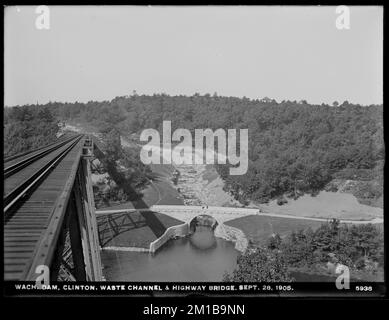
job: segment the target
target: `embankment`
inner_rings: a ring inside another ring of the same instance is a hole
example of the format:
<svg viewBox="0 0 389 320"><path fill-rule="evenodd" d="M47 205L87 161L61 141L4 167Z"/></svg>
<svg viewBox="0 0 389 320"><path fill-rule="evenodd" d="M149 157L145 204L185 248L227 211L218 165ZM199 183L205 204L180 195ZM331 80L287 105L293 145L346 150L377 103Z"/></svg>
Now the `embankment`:
<svg viewBox="0 0 389 320"><path fill-rule="evenodd" d="M109 246L105 247L100 247L101 250L119 251L123 251L138 252L149 252L150 250L146 248L134 247L130 247L112 246Z"/></svg>
<svg viewBox="0 0 389 320"><path fill-rule="evenodd" d="M183 237L189 234L189 223L185 223L180 225L174 226L167 228L163 235L151 243L150 242L150 247L149 252L154 253L160 248L167 242L171 239L175 237Z"/></svg>
<svg viewBox="0 0 389 320"><path fill-rule="evenodd" d="M248 241L244 233L239 229L231 226L225 225L223 222L216 227L215 232L215 236L235 243L235 249L243 253L245 252L248 246Z"/></svg>

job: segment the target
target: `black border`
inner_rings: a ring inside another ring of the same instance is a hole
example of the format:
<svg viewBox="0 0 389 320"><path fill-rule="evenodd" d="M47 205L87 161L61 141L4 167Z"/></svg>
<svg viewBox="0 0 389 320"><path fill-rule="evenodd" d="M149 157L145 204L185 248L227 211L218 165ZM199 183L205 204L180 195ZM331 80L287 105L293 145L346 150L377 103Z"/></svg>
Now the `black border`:
<svg viewBox="0 0 389 320"><path fill-rule="evenodd" d="M373 310L377 311L385 306L380 302L388 302L388 292L383 298L375 297L370 298L362 297L297 297L263 297L259 299L255 297L241 297L233 296L220 298L216 297L212 298L196 295L192 295L182 298L172 297L156 298L152 299L132 296L124 297L112 296L80 297L67 296L66 300L62 297L45 297L37 296L25 298L17 297L5 297L5 284L2 280L3 294L6 304L15 315L25 310L29 316L46 314L53 315L45 307L49 305L55 307L56 303L62 302L61 309L57 309L54 313L59 315L63 313L67 318L76 315L75 310L80 314L85 313L89 318L91 310L99 312L97 314L118 318L117 302L123 303L125 317L130 319L151 318L142 316L143 307L152 303L162 305L184 305L188 303L205 304L220 304L224 303L245 304L249 314L260 318L264 317L269 318L284 313L289 317L295 316L300 317L306 315L311 318L318 314L334 318L344 316L350 318L353 311L362 316L364 310L368 316L372 316ZM386 43L385 38L387 26L384 1L357 1L352 3L344 1L343 5L384 6L384 68L385 64ZM226 1L213 1L209 2L201 1L186 2L185 5L254 5L248 2ZM388 219L384 219L385 259L385 284L388 289L388 280L386 274L388 263L387 259ZM127 5L178 5L170 1L151 1L143 2L136 1ZM299 1L295 1L293 5L319 5L324 6L341 4L332 1L314 2L308 3ZM329 307L318 306L317 311L306 308L306 301L310 303L325 301ZM273 2L265 1L259 5L292 5L284 1L277 1ZM92 4L87 2L81 3L83 5L113 5L98 0ZM1 26L4 28L4 7L19 4L12 1L3 6L2 22ZM384 209L387 204L387 188L384 184ZM53 4L51 1L48 5L66 5L62 2ZM4 46L4 29L2 34L3 39L0 45ZM4 106L4 83L3 86L3 94L1 98ZM384 137L387 142L386 131L384 125ZM385 163L384 172L386 178L387 165ZM25 5L37 5L29 1ZM4 65L4 47L2 47L3 57L3 67ZM384 120L387 113L384 107ZM384 73L384 89L385 87L385 71ZM184 318L199 318L187 316ZM154 319L163 318L158 316ZM42 302L42 307L38 304ZM3 121L3 112L1 116Z"/></svg>

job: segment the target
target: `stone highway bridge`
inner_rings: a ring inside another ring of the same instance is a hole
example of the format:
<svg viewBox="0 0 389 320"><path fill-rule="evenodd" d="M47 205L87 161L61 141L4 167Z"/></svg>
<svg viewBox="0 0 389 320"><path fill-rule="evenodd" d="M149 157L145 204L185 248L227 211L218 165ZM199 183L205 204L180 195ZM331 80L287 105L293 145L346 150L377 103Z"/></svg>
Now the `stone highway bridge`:
<svg viewBox="0 0 389 320"><path fill-rule="evenodd" d="M150 243L149 252L155 252L165 243L171 238L183 236L187 235L190 231L190 224L193 219L200 215L208 215L214 218L218 224L215 230L215 236L231 241L235 241L235 248L243 253L246 250L248 243L246 236L240 229L226 225L225 222L231 220L242 217L252 215L258 215L294 219L320 221L325 222L330 219L301 217L268 213L262 212L258 209L250 208L222 207L206 206L165 205L154 205L148 208L128 209L104 210L97 210L95 215L106 215L119 213L140 212L147 219L152 219L148 212L157 212L167 215L183 222L183 224L172 226L166 229L160 230L159 235L156 231L157 239ZM365 223L380 223L383 219L376 219L369 221L361 221L341 220L340 223L354 223L358 224ZM137 250L137 248L123 248L115 247L114 250ZM156 225L155 221L149 220L150 223Z"/></svg>

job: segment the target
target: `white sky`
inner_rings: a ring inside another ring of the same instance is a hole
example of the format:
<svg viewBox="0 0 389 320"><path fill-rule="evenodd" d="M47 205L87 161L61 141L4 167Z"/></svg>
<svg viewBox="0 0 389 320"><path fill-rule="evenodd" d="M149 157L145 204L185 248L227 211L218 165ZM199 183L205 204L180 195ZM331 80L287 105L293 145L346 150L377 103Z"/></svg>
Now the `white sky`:
<svg viewBox="0 0 389 320"><path fill-rule="evenodd" d="M38 30L35 26L36 15L34 6L12 6L5 8L5 105L11 105L53 101L69 101L110 100L117 96L128 95L135 90L140 94L166 93L191 95L195 92L254 98L270 97L278 101L306 99L310 103L327 103L348 101L362 104L383 103L383 7L351 7L351 30L338 30L335 26L336 15L334 7L198 7L119 7L97 6L73 7L50 6L50 30Z"/></svg>

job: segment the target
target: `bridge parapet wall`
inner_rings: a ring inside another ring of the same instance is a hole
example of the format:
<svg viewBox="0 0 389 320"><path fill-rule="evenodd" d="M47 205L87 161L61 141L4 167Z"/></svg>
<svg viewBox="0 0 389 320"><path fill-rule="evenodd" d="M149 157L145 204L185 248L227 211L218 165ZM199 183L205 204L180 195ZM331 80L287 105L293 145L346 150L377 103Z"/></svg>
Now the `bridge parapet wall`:
<svg viewBox="0 0 389 320"><path fill-rule="evenodd" d="M188 206L174 205L170 206L166 205L155 205L150 208L150 210L168 215L176 218L182 221L189 223L194 218L199 215L209 215L215 218L219 224L229 220L234 219L243 215L253 215L258 214L258 209L239 208L221 207L210 207L206 208L199 206Z"/></svg>
<svg viewBox="0 0 389 320"><path fill-rule="evenodd" d="M153 205L149 210L160 212L166 211L169 212L196 212L199 214L210 214L214 213L231 214L235 214L239 213L244 214L257 214L259 209L246 208L224 207L218 207L210 206L205 208L200 206L196 206L174 205Z"/></svg>

